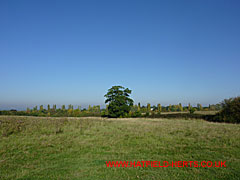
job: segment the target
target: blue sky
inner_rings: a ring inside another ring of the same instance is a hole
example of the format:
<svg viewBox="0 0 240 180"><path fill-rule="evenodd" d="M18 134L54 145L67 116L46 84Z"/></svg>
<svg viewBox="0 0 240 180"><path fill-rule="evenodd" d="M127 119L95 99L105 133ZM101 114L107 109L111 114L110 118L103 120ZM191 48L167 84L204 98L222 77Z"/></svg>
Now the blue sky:
<svg viewBox="0 0 240 180"><path fill-rule="evenodd" d="M168 104L187 103L208 105L219 102L226 98L240 95L240 12L240 1L236 0L206 0L187 1L171 0L162 1L122 0L97 1L90 0L80 1L64 0L54 1L44 0L34 1L28 0L14 1L0 0L0 7L0 109L16 108L20 109L35 105L48 104L71 104L84 106L91 105L104 105L104 95L112 85L120 85L133 89L132 96L135 102L167 105Z"/></svg>

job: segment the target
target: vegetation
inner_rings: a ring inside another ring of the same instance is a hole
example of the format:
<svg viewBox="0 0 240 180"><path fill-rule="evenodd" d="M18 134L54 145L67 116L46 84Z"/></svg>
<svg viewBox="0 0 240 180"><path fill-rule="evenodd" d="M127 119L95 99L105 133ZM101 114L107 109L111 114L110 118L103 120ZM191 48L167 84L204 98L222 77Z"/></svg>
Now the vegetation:
<svg viewBox="0 0 240 180"><path fill-rule="evenodd" d="M240 97L234 97L236 98L225 99L222 103L222 107L223 107L221 111L216 115L215 120L221 122L236 123L240 123Z"/></svg>
<svg viewBox="0 0 240 180"><path fill-rule="evenodd" d="M172 119L170 118L198 119L204 119L209 121L220 122L224 122L219 120L218 116L214 115L219 111L208 111L210 110L195 111L197 108L193 106L194 114L188 113L188 107L182 107L181 104L177 105L171 105L171 110L169 113L169 106L161 106L161 104L150 106L150 104L147 106L141 106L139 102L138 105L133 105L130 110L128 114L126 113L123 117L131 117L135 118L139 117L160 118L165 118ZM88 109L82 109L79 105L76 109L72 105L68 105L68 109L65 109L65 105L62 105L61 108L57 108L56 105L51 108L49 104L46 109L40 109L36 106L32 109L29 108L25 111L9 110L11 111L0 111L0 115L8 115L27 116L50 117L104 117L108 117L108 105L106 105L106 109L101 109L100 106L89 106Z"/></svg>
<svg viewBox="0 0 240 180"><path fill-rule="evenodd" d="M220 123L213 123L201 120L167 119L125 119L81 118L16 117L12 116L0 116L0 179L90 179L88 180L98 179L200 179L238 179L240 170L240 143L239 139L240 133L240 125ZM201 161L226 161L226 167L220 168L210 168L206 167L192 168L188 167L180 168L176 167L158 168L145 167L135 168L110 168L106 167L106 161L118 161L116 160L135 161L147 160L158 161L182 161L186 160Z"/></svg>
<svg viewBox="0 0 240 180"><path fill-rule="evenodd" d="M176 105L163 106L159 103L157 106L153 105L153 106L149 103L145 106L141 106L141 104L133 105L133 100L129 97L132 91L128 89L121 86L112 86L104 97L106 98L105 103L107 103L105 109L101 109L99 105L95 106L89 105L87 109L82 109L80 105L79 107L74 109L74 106L70 104L69 106L62 105L61 108L57 108L57 106L55 103L52 107L48 104L45 110L43 105L37 106L32 109L29 108L25 111L9 110L11 111L0 111L0 115L12 115L29 116L52 117L101 117L99 116L106 117L155 117L155 114L158 114L158 117L161 113L170 112L168 113L175 112L183 113L186 112L190 112L192 115L196 110L201 111L217 111L221 110L222 104L210 105L207 107L202 107L202 104L197 104L197 107L192 107L189 102L188 106L184 106L180 103ZM192 118L191 114L187 118ZM215 117L214 121L217 121ZM171 117L170 115L166 118Z"/></svg>
<svg viewBox="0 0 240 180"><path fill-rule="evenodd" d="M105 103L109 103L108 106L108 112L107 116L110 117L116 118L117 117L128 117L131 109L131 106L133 106L133 100L129 97L131 93L131 90L128 89L121 86L111 86L113 87L109 89L107 93L104 97L106 98Z"/></svg>
<svg viewBox="0 0 240 180"><path fill-rule="evenodd" d="M68 109L65 109L65 105L62 105L62 107L58 109L55 104L51 109L50 106L49 104L46 111L41 105L39 110L36 105L33 109L27 108L27 110L25 111L18 111L14 110L6 111L0 111L0 115L11 115L26 116L30 116L49 117L91 117L100 117L101 115L101 110L99 105L97 106L89 106L91 107L87 109L89 110L83 109L81 109L80 106L78 108L74 109L73 105L68 105Z"/></svg>
<svg viewBox="0 0 240 180"><path fill-rule="evenodd" d="M191 106L189 110L190 114L193 114L196 110L196 109L192 107Z"/></svg>
<svg viewBox="0 0 240 180"><path fill-rule="evenodd" d="M167 179L185 179L189 178L198 179L201 174L201 179L238 179L240 170L240 143L239 139L240 131L240 125L212 123L206 121L240 123L240 97L224 100L221 104L211 105L204 107L199 103L195 108L190 103L185 107L180 103L175 105L163 106L159 103L155 106L148 103L145 107L140 104L133 105L133 101L130 97L131 90L120 86L112 86L105 96L107 105L105 109L101 109L99 105L95 106L89 105L87 109L82 109L80 105L76 108L71 104L67 106L63 105L59 108L55 104L46 108L42 105L23 111L12 110L8 111L0 111L0 164L0 179L113 179ZM106 167L106 161L143 161L141 160L160 161L226 161L226 167L220 168L187 167L183 168L172 167L164 168L153 168L149 167L139 168L114 168ZM124 117L126 119L119 119L101 118L100 116L117 118ZM21 115L26 117L8 116L3 115ZM29 116L41 116L39 117L27 117ZM130 119L125 117L135 117Z"/></svg>
<svg viewBox="0 0 240 180"><path fill-rule="evenodd" d="M61 108L55 108L57 109L51 108L49 104L46 109L38 109L38 106L35 106L33 109L27 108L26 111L18 111L14 109L10 110L6 110L0 111L0 115L14 115L35 116L39 116L66 117L82 117L86 115L87 117L91 115L92 116L101 116L101 113L107 113L107 108L100 108L100 106L99 105L95 106L88 106L88 109L83 108L83 110L80 105L76 108L75 108L71 105L69 105L68 104L68 109L64 108L67 106L63 105L62 104ZM156 107L155 105L151 106L149 103L147 106L141 106L139 102L138 105L136 105L132 106L130 111L133 113L137 112L144 113L148 112L153 113L177 112L188 112L188 107L186 106L182 107L181 103L177 105L171 105L171 109L170 106L163 106L159 103ZM202 111L196 107L193 107L195 110L208 113L209 112L215 112L221 110L221 108L212 108L215 110L211 110L207 107L203 107ZM215 107L215 104L210 106ZM107 104L106 107L108 106ZM69 106L71 107L70 109Z"/></svg>
<svg viewBox="0 0 240 180"><path fill-rule="evenodd" d="M18 111L13 109L9 111L0 111L0 115L10 115L29 116L52 117L115 117L113 118L122 117L131 117L135 118L140 117L163 118L182 118L189 119L193 118L200 119L204 119L209 121L220 122L236 123L240 123L240 97L225 100L221 103L214 105L210 105L207 107L203 107L199 102L195 108L190 103L186 106L184 106L180 103L175 105L163 106L160 103L156 106L149 103L145 106L138 103L137 105L133 105L133 100L129 97L132 91L128 89L121 86L114 86L110 88L105 96L106 100L105 101L107 104L105 109L101 109L99 105L95 106L89 105L87 109L82 109L80 105L76 108L71 104L67 106L63 105L58 109L55 103L52 107L48 104L46 110L43 105L36 106L32 109L29 108L25 111ZM215 113L219 111L219 113Z"/></svg>

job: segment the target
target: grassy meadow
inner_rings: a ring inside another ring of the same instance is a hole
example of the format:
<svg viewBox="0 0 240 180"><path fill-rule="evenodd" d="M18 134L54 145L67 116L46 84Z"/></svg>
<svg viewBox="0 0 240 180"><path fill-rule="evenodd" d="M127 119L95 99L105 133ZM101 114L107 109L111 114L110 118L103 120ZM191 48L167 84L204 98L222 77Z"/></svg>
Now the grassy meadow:
<svg viewBox="0 0 240 180"><path fill-rule="evenodd" d="M143 118L127 119L85 118L60 118L30 117L0 116L0 179L87 179L91 180L96 179L240 179L240 125L235 124L215 123L209 122L202 120L188 119L147 119ZM150 167L125 168L119 167L114 168L106 167L106 161L121 161L141 161L145 160L156 161L226 161L226 167L219 168L213 167Z"/></svg>

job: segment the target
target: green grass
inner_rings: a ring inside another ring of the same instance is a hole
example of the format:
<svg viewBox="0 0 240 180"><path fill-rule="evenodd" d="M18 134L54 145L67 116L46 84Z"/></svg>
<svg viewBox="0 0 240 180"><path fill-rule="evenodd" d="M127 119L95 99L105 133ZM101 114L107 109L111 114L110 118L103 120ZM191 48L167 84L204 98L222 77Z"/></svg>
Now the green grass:
<svg viewBox="0 0 240 180"><path fill-rule="evenodd" d="M92 179L182 179L239 179L240 175L240 125L208 122L201 120L186 120L180 119L176 120L164 119L113 119L91 118L53 118L31 117L8 117L0 116L0 179ZM226 167L222 168L185 167L181 168L176 167L156 168L151 167L125 168L112 168L106 167L105 161L118 161L116 160L129 161L139 161L143 160L162 161L226 161Z"/></svg>

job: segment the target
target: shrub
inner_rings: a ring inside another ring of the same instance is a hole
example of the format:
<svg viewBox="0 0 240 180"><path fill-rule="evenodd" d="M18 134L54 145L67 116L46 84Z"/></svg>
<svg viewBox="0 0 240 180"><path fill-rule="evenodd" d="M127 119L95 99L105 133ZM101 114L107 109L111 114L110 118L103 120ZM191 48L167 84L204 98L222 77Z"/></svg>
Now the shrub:
<svg viewBox="0 0 240 180"><path fill-rule="evenodd" d="M141 113L138 111L134 112L131 114L131 117L141 117Z"/></svg>
<svg viewBox="0 0 240 180"><path fill-rule="evenodd" d="M150 115L149 111L148 113L147 111L145 114L145 117L149 117Z"/></svg>
<svg viewBox="0 0 240 180"><path fill-rule="evenodd" d="M197 110L195 108L191 107L189 110L190 114L192 114Z"/></svg>
<svg viewBox="0 0 240 180"><path fill-rule="evenodd" d="M218 114L217 112L216 119L221 122L236 123L240 123L240 96L238 97L227 99L225 99L221 104L223 108Z"/></svg>

